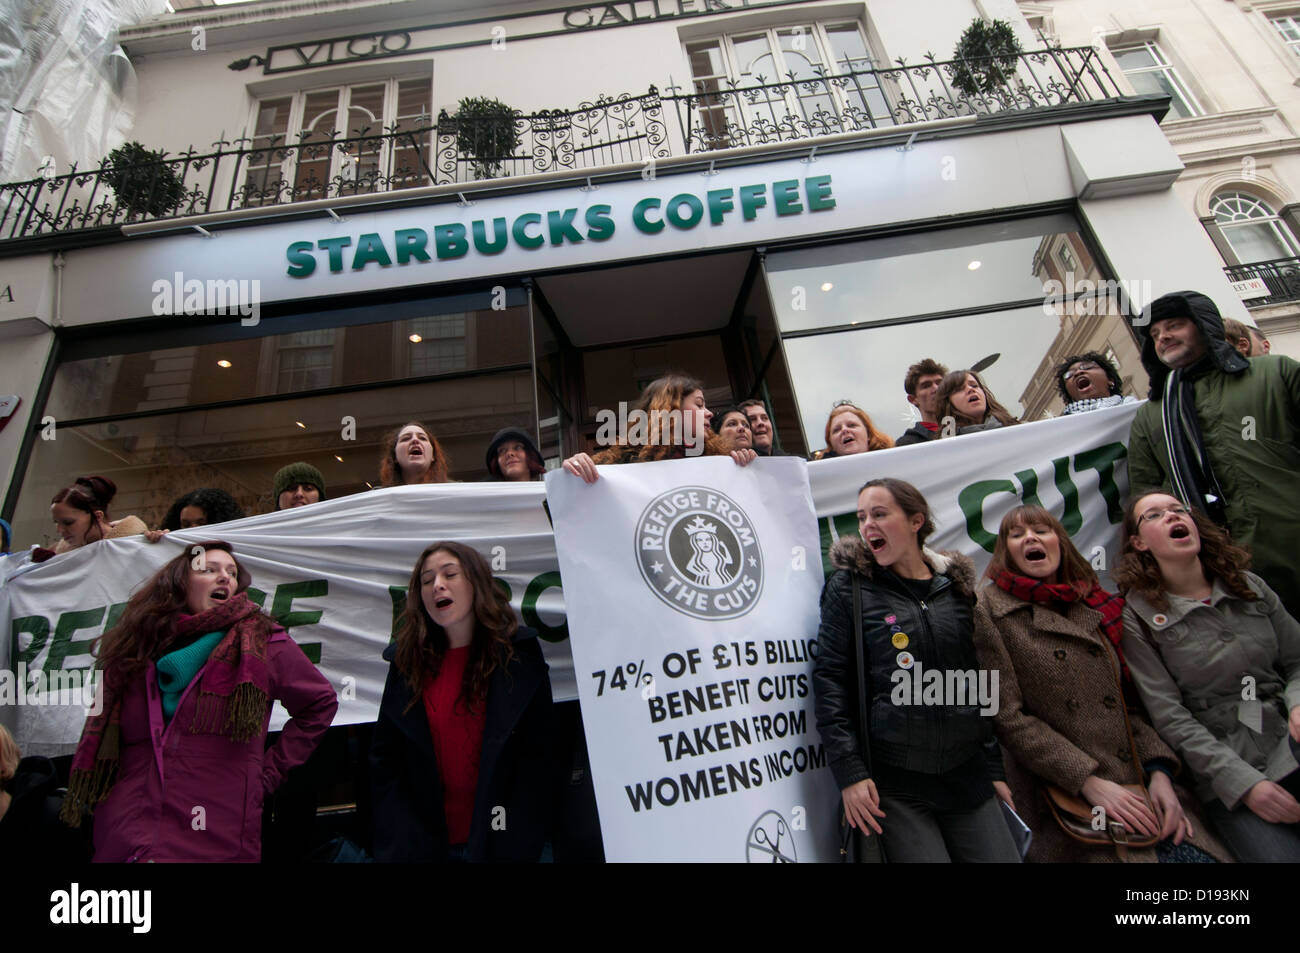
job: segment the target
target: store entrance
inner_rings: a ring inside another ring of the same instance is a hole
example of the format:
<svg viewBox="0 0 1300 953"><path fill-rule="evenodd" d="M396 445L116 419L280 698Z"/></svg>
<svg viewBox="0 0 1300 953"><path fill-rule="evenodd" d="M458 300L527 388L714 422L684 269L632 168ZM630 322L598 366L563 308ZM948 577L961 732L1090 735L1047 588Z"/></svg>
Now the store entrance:
<svg viewBox="0 0 1300 953"><path fill-rule="evenodd" d="M535 282L533 309L540 426L544 455L551 459L596 449L597 413L603 409L617 410L620 402L634 403L647 383L671 371L681 371L704 381L707 406L717 414L752 396L767 402L781 446L789 452L804 453L804 443L758 252L744 250L540 277Z"/></svg>

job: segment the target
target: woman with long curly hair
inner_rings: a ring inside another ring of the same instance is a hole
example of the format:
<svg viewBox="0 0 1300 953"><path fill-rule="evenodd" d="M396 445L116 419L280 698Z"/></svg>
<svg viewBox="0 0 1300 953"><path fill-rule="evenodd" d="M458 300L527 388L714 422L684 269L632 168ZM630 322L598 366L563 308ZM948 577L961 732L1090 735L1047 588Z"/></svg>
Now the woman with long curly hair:
<svg viewBox="0 0 1300 953"><path fill-rule="evenodd" d="M983 668L1000 673L994 731L1008 754L1007 775L1019 812L1034 834L1027 860L1042 862L1205 861L1217 852L1228 858L1195 819L1195 798L1174 782L1179 761L1137 705L1119 650L1124 600L1102 589L1092 566L1075 547L1061 522L1041 505L1021 505L1004 516L986 576L993 584L978 591L975 614L975 645ZM1076 804L1085 814L1100 806L1108 820L1122 824L1124 838L1160 838L1150 849L1100 849L1079 844L1054 820L1046 799L1050 792L1061 803Z"/></svg>
<svg viewBox="0 0 1300 953"><path fill-rule="evenodd" d="M1249 554L1208 518L1161 490L1135 493L1125 513L1123 556L1113 575L1125 597L1123 649L1138 689L1157 729L1190 766L1209 818L1239 860L1251 862L1300 862L1300 626L1260 577L1248 571Z"/></svg>
<svg viewBox="0 0 1300 953"><path fill-rule="evenodd" d="M827 420L824 433L826 447L815 459L825 459L890 448L895 445L893 439L876 429L871 419L863 410L848 402L840 402L833 407Z"/></svg>
<svg viewBox="0 0 1300 953"><path fill-rule="evenodd" d="M1001 405L977 372L966 369L958 369L948 373L940 383L936 395L940 427L939 437L962 435L1017 424L1022 422Z"/></svg>
<svg viewBox="0 0 1300 953"><path fill-rule="evenodd" d="M450 482L449 471L449 462L445 453L430 429L418 422L410 422L386 434L382 442L384 452L380 464L380 485L384 487L413 484Z"/></svg>
<svg viewBox="0 0 1300 953"><path fill-rule="evenodd" d="M598 477L596 466L683 458L688 456L729 454L738 465L745 466L758 457L753 448L731 449L730 442L709 428L713 415L706 405L702 382L684 374L671 372L647 385L632 412L627 415L629 425L625 434L614 433L614 427L607 433L604 426L597 432L597 441L609 446L596 454L578 453L565 460L562 467L591 485Z"/></svg>
<svg viewBox="0 0 1300 953"><path fill-rule="evenodd" d="M487 561L474 549L456 542L436 542L425 548L414 565L398 636L383 654L390 664L370 754L374 800L376 859L389 862L492 861L537 861L547 838L550 818L550 726L552 699L548 671L533 629L519 626L506 596L494 582Z"/></svg>
<svg viewBox="0 0 1300 953"><path fill-rule="evenodd" d="M95 643L101 692L75 752L62 817L74 828L93 808L95 861L260 861L263 803L292 768L305 761L328 728L338 705L334 690L293 640L246 596L251 577L226 542L212 541L192 545L162 568L131 599L117 624ZM273 703L278 699L291 716L276 744L267 751L266 739Z"/></svg>

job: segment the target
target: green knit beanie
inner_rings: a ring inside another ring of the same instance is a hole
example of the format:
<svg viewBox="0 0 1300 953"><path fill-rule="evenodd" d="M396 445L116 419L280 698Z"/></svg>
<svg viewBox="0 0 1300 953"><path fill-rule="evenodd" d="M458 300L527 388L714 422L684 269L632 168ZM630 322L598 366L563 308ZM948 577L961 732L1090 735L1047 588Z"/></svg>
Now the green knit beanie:
<svg viewBox="0 0 1300 953"><path fill-rule="evenodd" d="M326 498L326 488L323 476L317 468L305 462L295 462L280 469L275 475L273 483L273 497L277 510L280 494L290 487L299 484L310 484L318 489L321 501Z"/></svg>

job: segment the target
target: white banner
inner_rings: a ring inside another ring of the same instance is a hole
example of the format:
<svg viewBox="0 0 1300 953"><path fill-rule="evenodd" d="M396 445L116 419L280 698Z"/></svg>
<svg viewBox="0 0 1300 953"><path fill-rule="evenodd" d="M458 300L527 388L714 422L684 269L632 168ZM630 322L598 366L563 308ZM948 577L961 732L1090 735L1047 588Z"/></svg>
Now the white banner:
<svg viewBox="0 0 1300 953"><path fill-rule="evenodd" d="M923 492L931 508L937 530L925 544L934 550L957 550L973 558L980 574L989 563L1001 518L1019 503L1039 502L1061 520L1076 546L1108 584L1108 571L1120 554L1122 509L1128 495L1127 440L1138 403L937 441L823 461L809 465L809 476L825 554L834 538L857 533L856 513L858 489L869 479L891 477L907 480Z"/></svg>
<svg viewBox="0 0 1300 953"><path fill-rule="evenodd" d="M0 717L29 754L66 754L79 737L85 714L79 698L32 689L32 679L48 690L50 680L43 673L83 671L91 664L90 645L113 622L137 587L188 543L217 538L230 542L253 578L254 597L278 618L336 688L341 703L334 724L369 722L375 720L388 666L380 656L391 637L415 560L426 545L436 540L458 540L480 551L490 563L495 577L510 588L512 605L541 633L557 699L575 698L554 546L541 484L484 483L410 486L384 489L222 524L175 532L153 545L138 537L98 542L39 564L29 564L26 555L9 557L10 570L0 591L0 617L6 637L0 640ZM278 706L271 727L280 728L286 716Z"/></svg>
<svg viewBox="0 0 1300 953"><path fill-rule="evenodd" d="M562 575L569 579L566 604L606 858L615 861L829 861L838 851L833 807L837 794L814 723L811 669L819 618L818 598L822 585L816 527L804 460L770 459L742 469L726 457L603 468L594 486L563 472L547 475L547 488Z"/></svg>
<svg viewBox="0 0 1300 953"><path fill-rule="evenodd" d="M542 506L541 484L484 483L402 487L379 490L221 525L173 533L154 546L136 538L103 541L35 566L24 552L0 561L0 718L29 754L66 754L79 736L85 710L78 704L52 705L49 691L32 690L54 672L70 678L90 666L89 644L105 630L139 584L188 544L216 535L234 544L267 608L286 615L290 633L318 662L341 696L336 725L374 721L387 670L380 653L391 637L393 618L417 554L434 539L457 539L481 551L510 590L512 602L526 623L542 631L556 699L576 698L554 539ZM1063 519L1080 550L1102 571L1118 556L1120 506L1128 489L1124 450L1135 404L954 439L815 463L807 467L824 553L837 535L856 532L856 493L862 481L879 476L901 477L920 487L933 507L938 527L931 546L963 551L985 566L1001 515L1022 498L1037 499ZM801 475L769 499L806 492Z"/></svg>

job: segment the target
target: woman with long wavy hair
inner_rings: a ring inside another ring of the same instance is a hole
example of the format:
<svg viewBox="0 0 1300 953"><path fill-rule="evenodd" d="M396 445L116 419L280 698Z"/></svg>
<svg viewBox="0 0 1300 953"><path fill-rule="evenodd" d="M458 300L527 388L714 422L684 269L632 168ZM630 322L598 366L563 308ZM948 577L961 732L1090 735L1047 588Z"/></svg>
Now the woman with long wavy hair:
<svg viewBox="0 0 1300 953"><path fill-rule="evenodd" d="M74 756L62 817L74 828L93 808L95 861L260 861L263 801L292 769L306 760L330 724L338 703L333 689L294 641L246 596L251 577L226 542L212 541L192 545L162 568L132 597L118 622L95 643L100 681L99 694ZM275 746L266 749L267 731L274 701L280 701L291 716Z"/></svg>
<svg viewBox="0 0 1300 953"><path fill-rule="evenodd" d="M996 399L977 371L958 369L948 373L940 383L936 395L940 426L939 437L962 435L1022 423Z"/></svg>
<svg viewBox="0 0 1300 953"><path fill-rule="evenodd" d="M425 483L450 483L448 458L431 430L419 422L412 421L386 434L382 440L383 452L380 464L380 485L384 487Z"/></svg>
<svg viewBox="0 0 1300 953"><path fill-rule="evenodd" d="M713 414L706 406L702 381L681 373L670 373L648 384L628 417L629 425L625 434L607 433L602 425L596 440L607 447L594 455L578 453L565 460L562 468L589 483L597 481L597 465L677 459L692 456L729 454L738 465L745 466L758 457L752 448L732 449L729 441L709 428Z"/></svg>
<svg viewBox="0 0 1300 953"><path fill-rule="evenodd" d="M545 844L550 824L550 726L552 699L548 673L534 630L519 626L506 596L494 582L487 562L473 548L446 540L428 545L414 565L397 639L383 653L390 664L370 754L375 805L374 849L377 860L394 862L487 861L537 861Z"/></svg>
<svg viewBox="0 0 1300 953"><path fill-rule="evenodd" d="M1161 490L1135 493L1124 515L1124 553L1113 575L1125 597L1123 649L1135 682L1157 729L1190 766L1210 820L1239 860L1250 862L1300 862L1300 626L1261 577L1248 571L1249 553L1206 517Z"/></svg>

